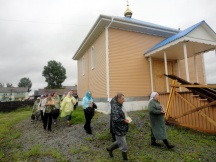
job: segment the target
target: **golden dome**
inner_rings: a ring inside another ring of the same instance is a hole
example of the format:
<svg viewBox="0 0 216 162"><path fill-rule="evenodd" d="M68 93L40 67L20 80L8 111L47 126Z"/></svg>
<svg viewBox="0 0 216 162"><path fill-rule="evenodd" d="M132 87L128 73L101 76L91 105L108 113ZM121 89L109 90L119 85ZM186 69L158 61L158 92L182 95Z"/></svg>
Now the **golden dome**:
<svg viewBox="0 0 216 162"><path fill-rule="evenodd" d="M127 0L127 8L125 12L124 11L124 16L127 17L131 18L132 16L132 12L129 8L129 2Z"/></svg>

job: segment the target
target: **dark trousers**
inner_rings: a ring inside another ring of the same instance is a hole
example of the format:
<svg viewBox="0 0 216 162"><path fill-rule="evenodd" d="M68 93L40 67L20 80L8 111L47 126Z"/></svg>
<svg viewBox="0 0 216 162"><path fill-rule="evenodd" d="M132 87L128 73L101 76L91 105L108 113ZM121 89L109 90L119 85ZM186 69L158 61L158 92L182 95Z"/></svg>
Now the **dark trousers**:
<svg viewBox="0 0 216 162"><path fill-rule="evenodd" d="M84 113L86 121L84 126L84 130L85 129L87 133L91 134L92 133L91 126L90 127L91 123L91 120L93 116L90 112L89 114L85 109L84 112Z"/></svg>
<svg viewBox="0 0 216 162"><path fill-rule="evenodd" d="M43 114L43 110L40 110L40 113L42 122L43 122L43 118L44 118Z"/></svg>
<svg viewBox="0 0 216 162"><path fill-rule="evenodd" d="M59 114L59 109L55 109L53 113L53 119L56 120L58 118Z"/></svg>
<svg viewBox="0 0 216 162"><path fill-rule="evenodd" d="M74 110L76 110L77 105L78 107L78 101L74 106Z"/></svg>
<svg viewBox="0 0 216 162"><path fill-rule="evenodd" d="M45 130L47 126L48 123L48 130L51 130L52 120L52 113L46 113L45 112L44 117L43 124Z"/></svg>

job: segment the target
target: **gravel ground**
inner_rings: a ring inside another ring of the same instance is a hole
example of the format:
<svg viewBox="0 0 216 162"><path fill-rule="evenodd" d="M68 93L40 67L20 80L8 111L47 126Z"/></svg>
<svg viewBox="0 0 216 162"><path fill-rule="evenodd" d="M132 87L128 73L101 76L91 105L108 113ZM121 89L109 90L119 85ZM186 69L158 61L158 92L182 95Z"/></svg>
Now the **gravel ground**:
<svg viewBox="0 0 216 162"><path fill-rule="evenodd" d="M61 158L57 160L51 156L46 154L42 156L31 156L30 161L51 162L58 161L62 161L62 157L64 158L63 161L71 161L75 162L82 161L98 161L94 157L95 154L101 154L100 157L106 157L107 161L111 160L105 148L111 144L111 136L109 133L109 115L104 114L100 113L96 113L93 119L91 124L93 133L92 136L86 133L83 128L83 124L75 124L70 127L67 127L65 119L61 118L58 121L56 125L52 125L52 131L43 130L42 121L35 121L25 120L21 122L16 125L16 129L21 130L22 136L15 141L21 145L20 151L24 153L29 151L37 145L40 145L40 149L43 152L47 152L48 149L51 152L55 150L57 155L60 151ZM141 120L137 120L138 117L135 112L129 112L129 114L136 123ZM122 158L119 154L119 160Z"/></svg>
<svg viewBox="0 0 216 162"><path fill-rule="evenodd" d="M92 121L92 130L94 134L90 135L85 132L83 128L83 124L74 124L70 127L67 127L66 122L64 118L59 118L57 125L52 125L52 130L51 132L43 130L42 121L32 121L29 119L22 121L15 126L15 130L21 131L21 137L17 138L13 144L18 148L17 153L18 154L22 153L27 160L23 159L19 161L32 162L115 162L122 161L122 158L120 150L114 150L114 158L110 158L106 149L106 147L112 144L111 136L109 132L109 115L103 114L97 112ZM172 126L167 126L168 138L176 147L169 151L161 141L158 142L163 145L159 148L150 146L150 133L149 116L147 112L143 111L133 111L127 113L133 120L129 127L129 132L127 133L128 155L130 162L142 162L144 159L150 161L169 161L173 162L173 159L178 162L187 161L192 161L213 162L216 157L215 153L215 145L211 144L215 142L215 136L208 136L208 140L202 140L202 138L206 138L207 135L181 129L179 130ZM8 150L8 153L12 151L14 156L14 150ZM25 156L29 153L32 156ZM22 156L16 155L19 157L24 157Z"/></svg>

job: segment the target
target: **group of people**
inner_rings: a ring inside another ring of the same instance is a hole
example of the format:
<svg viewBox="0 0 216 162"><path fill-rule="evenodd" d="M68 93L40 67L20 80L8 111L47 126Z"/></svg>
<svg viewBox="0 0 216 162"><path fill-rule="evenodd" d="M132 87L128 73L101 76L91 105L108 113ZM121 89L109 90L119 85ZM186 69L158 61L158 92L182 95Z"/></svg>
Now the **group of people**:
<svg viewBox="0 0 216 162"><path fill-rule="evenodd" d="M126 139L126 135L128 131L128 126L131 121L130 117L128 117L127 113L123 106L124 100L125 102L124 94L120 93L116 93L118 94L114 97L113 97L110 103L111 107L110 122L110 131L112 135L113 141L112 145L106 148L110 156L113 157L113 151L118 148L121 150L123 159L124 161L128 161L127 153L128 149ZM43 122L44 129L46 129L48 122L48 130L51 131L52 119L54 119L54 124L56 124L56 120L60 113L60 117L66 117L67 125L70 126L71 115L75 105L77 105L77 101L74 96L74 91L69 91L67 95L61 101L56 92L51 97L50 93L46 98L43 96L36 101L34 106L33 110L37 107L39 108ZM165 115L165 111L161 105L159 101L159 94L156 92L152 92L150 96L150 100L148 106L149 114L150 118L151 132L151 146L161 146L161 144L157 143L156 140L162 140L166 146L166 147L170 149L175 147L169 143L167 139L166 129L164 115ZM84 112L85 120L84 129L88 134L92 134L91 125L91 119L93 118L95 110L97 107L93 100L91 91L87 91L85 95L82 100L82 105ZM52 112L54 107L55 112Z"/></svg>
<svg viewBox="0 0 216 162"><path fill-rule="evenodd" d="M66 117L67 122L67 126L71 127L71 119L73 110L75 109L78 104L78 96L74 90L72 90L70 91L60 99L60 98L57 93L57 92L52 93L54 94L42 95L42 96L37 98L37 99L34 103L32 113L35 117L35 120L38 120L40 116L43 123L43 127L45 131L48 127L48 131L51 131L52 122L54 123L52 124L57 124L57 119L59 116L62 117Z"/></svg>
<svg viewBox="0 0 216 162"><path fill-rule="evenodd" d="M122 153L123 161L128 161L127 153L128 149L127 143L126 140L126 134L128 130L128 125L130 121L128 120L126 111L123 109L124 95L121 93L117 93L117 95L113 98L112 99L110 103L111 107L110 122L110 131L112 134L113 139L114 143L108 147L106 149L111 157L113 157L113 151L118 148L120 149ZM151 133L151 145L154 146L161 146L160 144L155 141L158 140L162 140L166 146L166 147L170 149L175 147L169 143L167 139L166 129L164 115L165 115L165 111L161 105L159 101L159 94L156 92L152 92L150 96L150 100L148 106L149 113L150 117Z"/></svg>

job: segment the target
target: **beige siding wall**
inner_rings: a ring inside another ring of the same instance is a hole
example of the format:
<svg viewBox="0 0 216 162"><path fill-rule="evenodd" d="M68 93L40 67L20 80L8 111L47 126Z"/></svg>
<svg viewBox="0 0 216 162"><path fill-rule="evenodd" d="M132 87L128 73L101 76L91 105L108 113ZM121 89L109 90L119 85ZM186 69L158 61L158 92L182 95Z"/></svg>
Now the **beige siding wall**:
<svg viewBox="0 0 216 162"><path fill-rule="evenodd" d="M92 45L86 52L84 55L85 61L85 73L83 76L82 71L82 59L81 57L78 61L78 93L81 99L84 96L87 90L91 90L93 95L93 98L100 98L107 97L106 92L106 63L105 38L105 32L103 32ZM91 48L94 47L94 59L95 57L94 65L94 69L91 68Z"/></svg>
<svg viewBox="0 0 216 162"><path fill-rule="evenodd" d="M146 96L150 95L151 88L150 83L150 71L149 62L144 56L144 52L146 51L162 40L165 38L163 38L144 34L114 29L109 29L109 55L110 63L109 61L110 69L110 97L114 96L118 92L123 92L127 97L136 96Z"/></svg>

